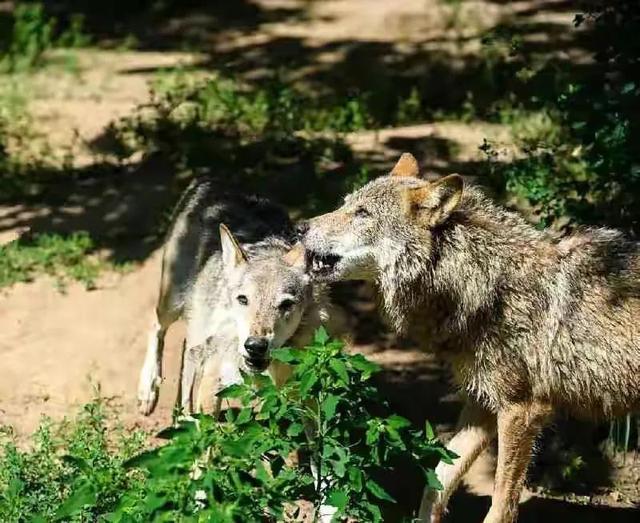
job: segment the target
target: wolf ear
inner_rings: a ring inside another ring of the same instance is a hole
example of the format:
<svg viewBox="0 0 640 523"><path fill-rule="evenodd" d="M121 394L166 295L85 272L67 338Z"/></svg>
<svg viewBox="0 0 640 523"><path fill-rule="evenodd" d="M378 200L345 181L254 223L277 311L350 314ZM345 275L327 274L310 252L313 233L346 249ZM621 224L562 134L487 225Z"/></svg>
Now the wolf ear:
<svg viewBox="0 0 640 523"><path fill-rule="evenodd" d="M298 242L285 254L283 258L285 262L292 267L305 268L305 251L304 247L302 243Z"/></svg>
<svg viewBox="0 0 640 523"><path fill-rule="evenodd" d="M412 211L427 220L429 226L434 226L444 222L458 205L462 196L464 185L462 177L456 173L445 177L425 186L409 190L409 200Z"/></svg>
<svg viewBox="0 0 640 523"><path fill-rule="evenodd" d="M412 154L408 153L403 153L390 173L390 176L405 177L417 177L419 173L419 169L418 162Z"/></svg>
<svg viewBox="0 0 640 523"><path fill-rule="evenodd" d="M220 233L223 265L225 268L232 269L237 267L247 262L247 258L245 253L239 244L228 229L224 224L220 224Z"/></svg>

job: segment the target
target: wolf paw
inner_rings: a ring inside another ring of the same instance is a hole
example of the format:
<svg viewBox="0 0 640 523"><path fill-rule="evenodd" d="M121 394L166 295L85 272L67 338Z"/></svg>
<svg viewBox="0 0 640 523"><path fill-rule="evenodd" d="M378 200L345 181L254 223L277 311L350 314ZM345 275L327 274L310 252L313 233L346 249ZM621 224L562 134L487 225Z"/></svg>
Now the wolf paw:
<svg viewBox="0 0 640 523"><path fill-rule="evenodd" d="M138 391L138 409L140 413L146 416L150 415L156 407L159 395L159 385L161 381L161 378L156 378L148 384L141 384L141 385Z"/></svg>

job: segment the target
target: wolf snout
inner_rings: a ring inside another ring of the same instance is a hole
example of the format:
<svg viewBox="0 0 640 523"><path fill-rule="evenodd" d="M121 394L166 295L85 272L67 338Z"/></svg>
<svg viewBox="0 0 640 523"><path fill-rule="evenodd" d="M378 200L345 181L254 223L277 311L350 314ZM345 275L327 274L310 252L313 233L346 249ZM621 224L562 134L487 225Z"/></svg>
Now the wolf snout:
<svg viewBox="0 0 640 523"><path fill-rule="evenodd" d="M259 337L251 336L245 341L244 346L247 353L251 358L264 358L266 354L269 344L267 339L263 337Z"/></svg>

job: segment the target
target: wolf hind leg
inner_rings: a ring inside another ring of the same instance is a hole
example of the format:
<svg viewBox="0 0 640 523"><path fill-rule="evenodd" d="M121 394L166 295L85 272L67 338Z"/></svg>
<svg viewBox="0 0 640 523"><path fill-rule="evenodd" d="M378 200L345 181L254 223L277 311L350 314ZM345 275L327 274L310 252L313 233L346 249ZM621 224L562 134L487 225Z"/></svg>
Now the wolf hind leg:
<svg viewBox="0 0 640 523"><path fill-rule="evenodd" d="M418 521L425 523L440 523L446 511L448 501L463 477L480 454L491 442L496 434L496 416L472 401L468 401L462 411L458 423L458 431L446 446L459 456L451 465L441 461L436 468L436 474L444 487L440 492L425 487L419 511Z"/></svg>
<svg viewBox="0 0 640 523"><path fill-rule="evenodd" d="M483 523L514 523L517 518L520 495L523 488L527 469L530 461L534 441L551 416L553 410L546 404L533 403L512 405L498 411L498 459L494 491L490 510Z"/></svg>

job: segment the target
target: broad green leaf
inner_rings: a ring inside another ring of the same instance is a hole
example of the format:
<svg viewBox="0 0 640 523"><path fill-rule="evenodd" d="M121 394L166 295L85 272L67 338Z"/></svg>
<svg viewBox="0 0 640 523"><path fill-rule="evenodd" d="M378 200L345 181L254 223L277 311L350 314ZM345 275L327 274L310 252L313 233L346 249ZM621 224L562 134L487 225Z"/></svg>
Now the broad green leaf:
<svg viewBox="0 0 640 523"><path fill-rule="evenodd" d="M428 468L425 472L427 485L431 488L437 490L442 490L443 486L439 480L434 470Z"/></svg>
<svg viewBox="0 0 640 523"><path fill-rule="evenodd" d="M365 507L369 512L371 516L371 523L383 522L382 515L380 508L376 505L371 503L365 503L364 505Z"/></svg>
<svg viewBox="0 0 640 523"><path fill-rule="evenodd" d="M329 339L329 336L326 330L323 326L320 326L316 331L314 337L314 343L318 345L323 346L326 344Z"/></svg>
<svg viewBox="0 0 640 523"><path fill-rule="evenodd" d="M241 384L233 384L217 392L216 396L223 399L240 398L246 394L247 390L245 386Z"/></svg>
<svg viewBox="0 0 640 523"><path fill-rule="evenodd" d="M275 349L270 352L272 359L285 363L289 363L299 361L303 355L304 351L303 350L284 347L282 348Z"/></svg>
<svg viewBox="0 0 640 523"><path fill-rule="evenodd" d="M365 482L367 489L372 494L379 499L396 503L396 500L388 494L384 488L378 484L378 483L371 479L370 479Z"/></svg>
<svg viewBox="0 0 640 523"><path fill-rule="evenodd" d="M341 511L345 508L348 502L349 498L347 493L343 490L331 489L328 493L325 500L327 504L336 508Z"/></svg>
<svg viewBox="0 0 640 523"><path fill-rule="evenodd" d="M157 448L152 450L143 452L129 459L123 463L123 467L127 469L132 468L145 468L159 460L159 455L161 448Z"/></svg>
<svg viewBox="0 0 640 523"><path fill-rule="evenodd" d="M407 419L401 416L397 415L391 415L387 420L387 424L391 427L395 429L399 429L411 426L411 422Z"/></svg>
<svg viewBox="0 0 640 523"><path fill-rule="evenodd" d="M317 377L314 372L310 371L305 374L302 378L300 384L300 393L303 397L306 396L309 391L317 381Z"/></svg>
<svg viewBox="0 0 640 523"><path fill-rule="evenodd" d="M333 359L329 361L329 366L338 376L344 384L349 384L349 378L347 370L345 363L341 360L337 359Z"/></svg>
<svg viewBox="0 0 640 523"><path fill-rule="evenodd" d="M297 423L297 422L290 425L287 430L287 436L292 437L298 436L299 435L304 431L304 427L302 423Z"/></svg>
<svg viewBox="0 0 640 523"><path fill-rule="evenodd" d="M322 409L324 417L327 420L332 419L335 414L337 405L341 399L337 396L330 393L324 400L322 404Z"/></svg>
<svg viewBox="0 0 640 523"><path fill-rule="evenodd" d="M437 447L435 450L438 455L442 461L448 464L453 464L453 459L457 459L459 456L452 451L449 450L444 447Z"/></svg>
<svg viewBox="0 0 640 523"><path fill-rule="evenodd" d="M346 466L343 460L329 460L332 466L333 470L333 474L335 477L342 478L345 476L346 470Z"/></svg>
<svg viewBox="0 0 640 523"><path fill-rule="evenodd" d="M367 379L373 374L380 371L381 367L375 363L368 360L363 356L359 354L350 357L350 362L353 368L362 372L363 378Z"/></svg>
<svg viewBox="0 0 640 523"><path fill-rule="evenodd" d="M246 407L241 410L236 419L235 422L238 425L242 425L246 423L250 420L252 416L253 410L251 407Z"/></svg>
<svg viewBox="0 0 640 523"><path fill-rule="evenodd" d="M95 505L97 498L96 485L85 480L77 488L73 489L71 494L62 505L58 509L55 516L56 520L67 519L76 514L86 507Z"/></svg>
<svg viewBox="0 0 640 523"><path fill-rule="evenodd" d="M362 491L363 483L363 475L362 471L358 468L354 467L349 467L348 471L348 475L350 483L352 489L358 492Z"/></svg>
<svg viewBox="0 0 640 523"><path fill-rule="evenodd" d="M428 441L432 441L436 439L435 431L434 430L432 426L428 420L425 420L425 434L426 438Z"/></svg>

